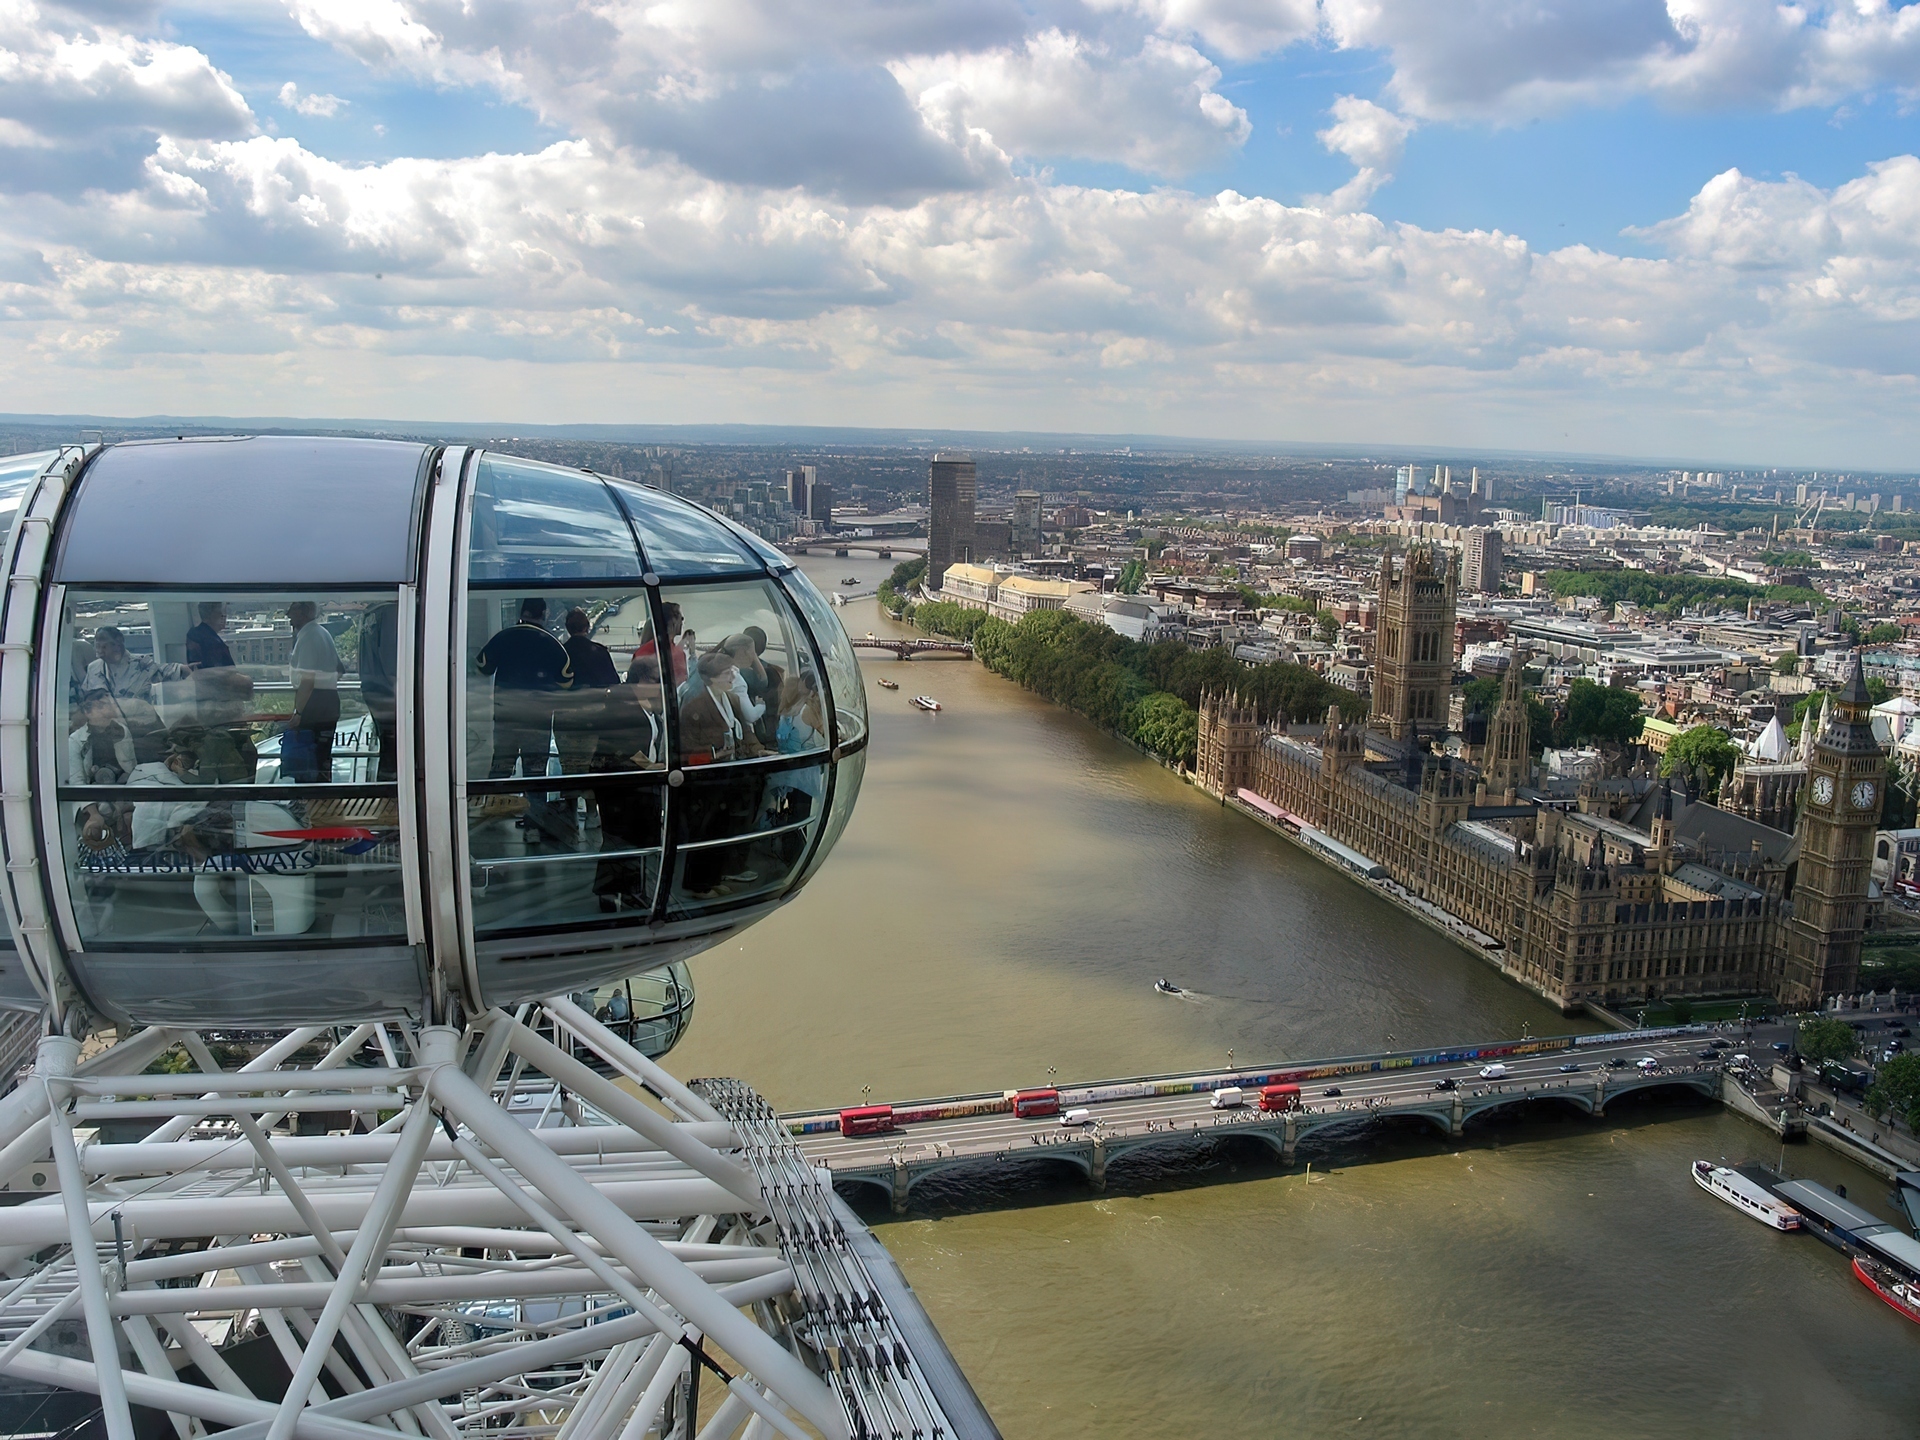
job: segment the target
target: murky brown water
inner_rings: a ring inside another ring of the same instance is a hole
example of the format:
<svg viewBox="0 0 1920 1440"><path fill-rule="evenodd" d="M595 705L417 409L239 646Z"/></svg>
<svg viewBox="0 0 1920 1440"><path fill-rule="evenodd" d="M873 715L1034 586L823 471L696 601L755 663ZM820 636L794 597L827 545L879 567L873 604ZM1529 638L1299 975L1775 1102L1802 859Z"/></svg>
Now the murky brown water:
<svg viewBox="0 0 1920 1440"><path fill-rule="evenodd" d="M1690 1158L1780 1159L1764 1132L1713 1107L1649 1101L1600 1123L1547 1112L1472 1131L1464 1147L1412 1130L1315 1150L1312 1182L1250 1146L1115 1163L1106 1197L1044 1167L1010 1189L956 1182L902 1221L867 1207L1009 1439L1032 1436L1566 1436L1907 1435L1920 1433L1920 1333L1856 1285L1838 1254L1808 1237L1772 1234L1703 1195L1685 1174ZM1575 1028L1482 963L1115 742L966 661L865 662L903 683L898 693L870 687L875 739L860 809L835 855L802 898L696 967L697 1018L669 1064L680 1075L740 1074L782 1107L940 1094L1075 1079L1304 1056ZM1786 1162L1886 1214L1885 1184L1820 1149L1797 1145ZM884 576L887 562L814 559L807 568L826 589L842 575ZM868 600L843 612L855 634L887 625ZM1149 989L1162 973L1198 993L1174 1000ZM944 701L937 717L905 705L917 689Z"/></svg>

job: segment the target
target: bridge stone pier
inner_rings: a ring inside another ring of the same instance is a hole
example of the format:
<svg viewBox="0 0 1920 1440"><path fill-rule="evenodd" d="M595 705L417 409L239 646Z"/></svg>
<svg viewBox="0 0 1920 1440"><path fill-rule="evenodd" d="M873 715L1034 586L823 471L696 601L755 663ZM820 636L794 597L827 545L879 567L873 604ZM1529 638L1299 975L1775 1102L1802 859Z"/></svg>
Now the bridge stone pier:
<svg viewBox="0 0 1920 1440"><path fill-rule="evenodd" d="M1457 1142L1476 1118L1529 1103L1552 1102L1598 1118L1621 1096L1677 1088L1719 1101L1727 1071L1721 1060L1701 1057L1698 1039L1669 1030L1630 1037L1572 1037L1453 1051L1359 1057L1205 1076L1158 1077L1059 1087L1060 1108L1090 1108L1095 1122L1087 1127L1064 1127L1057 1116L1017 1117L1011 1113L1011 1092L896 1105L899 1128L878 1135L839 1136L837 1114L781 1117L812 1165L827 1170L837 1186L874 1186L897 1213L906 1211L914 1187L936 1175L958 1171L1013 1175L1052 1162L1079 1170L1094 1191L1105 1191L1114 1162L1143 1151L1244 1137L1268 1145L1285 1165L1296 1162L1301 1143L1318 1135L1356 1137L1391 1121L1416 1121ZM1268 1111L1251 1104L1212 1109L1211 1092L1229 1085L1242 1087L1251 1103L1267 1083L1299 1084L1302 1098L1296 1108ZM1507 1056L1505 1075L1481 1077L1481 1064L1494 1052ZM1650 1053L1657 1067L1639 1068Z"/></svg>

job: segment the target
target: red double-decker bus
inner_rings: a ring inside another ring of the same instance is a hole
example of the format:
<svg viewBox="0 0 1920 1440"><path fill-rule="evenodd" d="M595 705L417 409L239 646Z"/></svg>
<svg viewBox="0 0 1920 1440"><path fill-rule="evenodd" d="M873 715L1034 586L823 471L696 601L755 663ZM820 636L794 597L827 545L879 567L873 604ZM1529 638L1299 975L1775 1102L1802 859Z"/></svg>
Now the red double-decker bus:
<svg viewBox="0 0 1920 1440"><path fill-rule="evenodd" d="M1034 1117L1059 1114L1059 1095L1056 1088L1040 1088L1017 1091L1013 1097L1013 1113L1018 1117Z"/></svg>
<svg viewBox="0 0 1920 1440"><path fill-rule="evenodd" d="M847 1108L840 1111L840 1128L842 1135L850 1137L891 1132L895 1127L893 1107L885 1104Z"/></svg>
<svg viewBox="0 0 1920 1440"><path fill-rule="evenodd" d="M1260 1093L1259 1108L1264 1111L1284 1111L1299 1108L1301 1097L1300 1087L1296 1084L1274 1084L1263 1087Z"/></svg>

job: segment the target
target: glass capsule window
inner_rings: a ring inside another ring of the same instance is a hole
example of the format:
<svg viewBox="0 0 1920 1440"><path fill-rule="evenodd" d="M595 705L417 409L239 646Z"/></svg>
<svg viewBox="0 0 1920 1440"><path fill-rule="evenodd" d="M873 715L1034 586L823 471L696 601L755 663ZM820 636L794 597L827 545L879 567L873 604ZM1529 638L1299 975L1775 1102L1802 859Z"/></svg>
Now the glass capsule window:
<svg viewBox="0 0 1920 1440"><path fill-rule="evenodd" d="M832 743L828 715L830 700L821 679L812 641L775 583L763 579L745 584L661 587L666 629L676 652L669 657L674 672L679 762L688 766L718 764L829 749Z"/></svg>
<svg viewBox="0 0 1920 1440"><path fill-rule="evenodd" d="M796 568L783 576L781 582L798 605L823 654L832 691L837 724L836 742L843 747L862 741L867 733L866 691L850 639L832 607L807 577Z"/></svg>
<svg viewBox="0 0 1920 1440"><path fill-rule="evenodd" d="M467 830L475 932L482 936L579 924L644 920L651 911L661 861L668 740L667 700L649 594L643 587L611 593L474 586L467 601Z"/></svg>
<svg viewBox="0 0 1920 1440"><path fill-rule="evenodd" d="M632 532L604 482L578 470L483 454L475 468L469 524L469 577L476 584L500 580L583 579L638 579L641 571Z"/></svg>
<svg viewBox="0 0 1920 1440"><path fill-rule="evenodd" d="M391 592L221 594L151 592L67 594L57 674L64 742L55 751L61 835L79 938L90 948L351 942L406 934L394 752L397 597Z"/></svg>
<svg viewBox="0 0 1920 1440"><path fill-rule="evenodd" d="M608 481L640 538L649 570L662 577L681 578L755 572L765 567L762 560L740 541L730 527L715 516L654 489L625 481Z"/></svg>
<svg viewBox="0 0 1920 1440"><path fill-rule="evenodd" d="M832 747L865 734L865 716L850 648L832 612L778 551L697 506L629 481L488 457L475 467L464 622L466 833L475 938L682 919L779 898L790 889L828 820Z"/></svg>

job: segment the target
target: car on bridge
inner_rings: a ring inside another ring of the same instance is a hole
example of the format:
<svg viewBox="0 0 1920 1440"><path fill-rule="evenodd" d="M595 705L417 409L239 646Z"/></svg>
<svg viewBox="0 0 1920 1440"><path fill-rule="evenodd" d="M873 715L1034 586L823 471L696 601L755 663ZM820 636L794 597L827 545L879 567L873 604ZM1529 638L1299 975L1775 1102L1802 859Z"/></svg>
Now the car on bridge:
<svg viewBox="0 0 1920 1440"><path fill-rule="evenodd" d="M1082 1107L1069 1109L1060 1115L1058 1123L1061 1127L1078 1128L1092 1127L1097 1123L1091 1109Z"/></svg>
<svg viewBox="0 0 1920 1440"><path fill-rule="evenodd" d="M1635 1063L1635 1067L1643 1072L1650 1073L1661 1069L1661 1063L1658 1058L1650 1055L1643 1057Z"/></svg>
<svg viewBox="0 0 1920 1440"><path fill-rule="evenodd" d="M1558 1067L1560 1073L1575 1073L1581 1071L1582 1067L1579 1062L1568 1062Z"/></svg>
<svg viewBox="0 0 1920 1440"><path fill-rule="evenodd" d="M1434 1083L1433 1090L1437 1092L1446 1092L1458 1090L1458 1082L1452 1077L1443 1077Z"/></svg>

